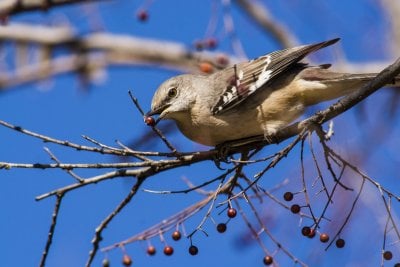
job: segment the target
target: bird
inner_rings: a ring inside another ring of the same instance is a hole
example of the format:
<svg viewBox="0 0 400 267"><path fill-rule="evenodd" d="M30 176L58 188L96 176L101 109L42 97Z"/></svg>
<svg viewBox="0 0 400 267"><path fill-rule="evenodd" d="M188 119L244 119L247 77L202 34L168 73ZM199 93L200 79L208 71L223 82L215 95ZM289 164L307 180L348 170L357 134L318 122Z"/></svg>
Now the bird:
<svg viewBox="0 0 400 267"><path fill-rule="evenodd" d="M361 87L375 77L377 73L359 73L361 74L335 72L330 70L331 64L313 65L301 62L306 56L328 46L335 44L341 38L337 38L326 41L279 50L249 61L238 63L209 75L191 74L184 74L172 77L161 84L155 92L151 104L151 109L145 116L150 119L154 115L159 115L157 122L164 119L169 119L175 121L180 131L188 138L193 141L206 146L217 146L226 142L262 135L271 136L301 116L309 106L344 96ZM400 85L400 79L395 78L393 86Z"/></svg>

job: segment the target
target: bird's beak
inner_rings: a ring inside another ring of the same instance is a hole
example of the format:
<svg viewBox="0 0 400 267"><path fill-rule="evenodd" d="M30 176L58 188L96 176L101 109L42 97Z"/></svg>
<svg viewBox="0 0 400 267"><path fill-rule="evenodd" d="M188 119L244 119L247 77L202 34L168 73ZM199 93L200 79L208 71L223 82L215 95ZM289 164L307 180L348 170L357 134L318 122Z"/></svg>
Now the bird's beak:
<svg viewBox="0 0 400 267"><path fill-rule="evenodd" d="M165 105L158 107L146 113L145 116L147 116L160 115L158 119L158 120L162 119L163 115L164 114L162 114L164 110L165 110L170 106L168 105Z"/></svg>
<svg viewBox="0 0 400 267"><path fill-rule="evenodd" d="M152 110L148 112L144 115L147 116L151 116L161 114L159 113L162 113L157 110Z"/></svg>

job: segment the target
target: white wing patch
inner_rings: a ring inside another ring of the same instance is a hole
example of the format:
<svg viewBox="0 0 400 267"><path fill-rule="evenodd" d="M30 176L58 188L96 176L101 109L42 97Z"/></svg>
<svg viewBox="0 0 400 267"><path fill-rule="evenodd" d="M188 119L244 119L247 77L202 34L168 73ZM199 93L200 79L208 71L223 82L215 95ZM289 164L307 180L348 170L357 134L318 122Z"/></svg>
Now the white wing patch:
<svg viewBox="0 0 400 267"><path fill-rule="evenodd" d="M254 83L249 86L249 91L250 94L263 85L271 78L272 70L267 70L269 65L271 62L271 58L270 56L266 56L265 61L265 65L260 74L254 82Z"/></svg>
<svg viewBox="0 0 400 267"><path fill-rule="evenodd" d="M258 78L255 83L255 87L258 88L262 86L264 84L270 79L272 71L270 70L265 70L264 68L263 72L261 72L260 76Z"/></svg>
<svg viewBox="0 0 400 267"><path fill-rule="evenodd" d="M239 70L238 76L238 80L239 82L242 78L243 80L244 74L243 70Z"/></svg>
<svg viewBox="0 0 400 267"><path fill-rule="evenodd" d="M266 60L266 66L268 66L271 62L272 60L270 55L266 56L265 62Z"/></svg>

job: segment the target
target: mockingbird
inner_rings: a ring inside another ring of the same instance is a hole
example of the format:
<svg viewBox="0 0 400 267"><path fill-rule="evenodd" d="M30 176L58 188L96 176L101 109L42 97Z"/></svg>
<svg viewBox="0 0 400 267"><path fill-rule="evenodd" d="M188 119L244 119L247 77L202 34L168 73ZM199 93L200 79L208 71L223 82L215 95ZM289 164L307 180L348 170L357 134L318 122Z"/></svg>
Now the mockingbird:
<svg viewBox="0 0 400 267"><path fill-rule="evenodd" d="M303 114L305 107L343 96L359 88L377 75L376 73L362 74L338 73L329 70L330 64L314 66L299 62L307 55L320 49L336 43L339 38L328 41L276 51L247 62L239 63L210 75L194 75L190 74L180 75L169 79L160 85L153 97L150 111L145 115L149 116L159 114L159 119L170 119L174 120L182 133L190 139L203 145L214 146L224 142L259 135L271 135ZM395 78L393 86L400 86L400 78Z"/></svg>

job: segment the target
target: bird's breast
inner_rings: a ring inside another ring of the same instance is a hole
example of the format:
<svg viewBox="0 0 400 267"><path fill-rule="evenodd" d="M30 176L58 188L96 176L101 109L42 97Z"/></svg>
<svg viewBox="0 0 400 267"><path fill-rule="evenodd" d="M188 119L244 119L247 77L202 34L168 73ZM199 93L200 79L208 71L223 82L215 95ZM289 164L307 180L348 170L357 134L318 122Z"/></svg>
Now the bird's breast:
<svg viewBox="0 0 400 267"><path fill-rule="evenodd" d="M257 111L253 110L250 114L227 114L214 116L212 113L206 110L198 111L193 113L187 118L176 120L178 127L183 134L190 139L198 143L209 146L214 146L227 141L239 139L250 136L258 135L265 133L261 125L257 120Z"/></svg>

